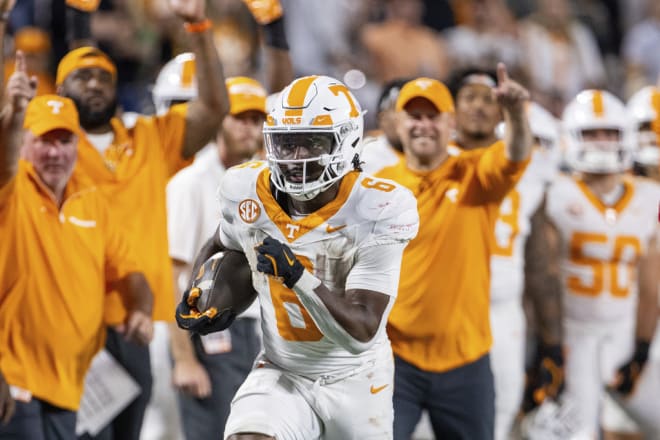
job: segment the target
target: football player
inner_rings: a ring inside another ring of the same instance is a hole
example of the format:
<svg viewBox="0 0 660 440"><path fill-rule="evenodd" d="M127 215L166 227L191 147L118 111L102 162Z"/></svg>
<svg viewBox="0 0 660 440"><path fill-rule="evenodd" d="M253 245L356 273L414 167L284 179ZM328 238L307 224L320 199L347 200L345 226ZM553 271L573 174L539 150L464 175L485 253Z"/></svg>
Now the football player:
<svg viewBox="0 0 660 440"><path fill-rule="evenodd" d="M649 346L657 319L657 268L650 267L649 249L655 247L656 221L656 204L648 201L658 199L658 184L625 176L632 165L634 146L632 125L623 103L608 92L599 90L586 90L577 95L567 106L561 119L566 143L566 161L577 174L558 178L548 190L545 211L545 232L548 238L549 271L559 274L563 299L563 328L566 353L566 395L575 403L582 434L598 437L604 387L611 384L624 397L634 392L636 381L648 358Z"/></svg>
<svg viewBox="0 0 660 440"><path fill-rule="evenodd" d="M263 127L268 162L250 162L228 170L219 189L222 216L217 234L196 258L195 268L223 247L244 252L252 268L253 285L258 292L261 309L264 351L234 398L225 431L225 439L305 439L392 438L393 361L391 348L384 326L396 296L402 255L407 242L416 235L418 224L417 204L411 192L393 182L358 172L363 126L363 112L351 92L340 81L324 76L308 76L293 81L279 95ZM188 291L177 309L177 320L182 327L201 332L223 328L230 309L213 317L192 318Z"/></svg>
<svg viewBox="0 0 660 440"><path fill-rule="evenodd" d="M646 365L639 373L634 389L627 395L610 390L609 394L620 407L613 405L611 401L605 401L603 423L608 432L608 439L630 438L631 433L640 431L648 438L660 438L660 421L657 416L660 412L660 402L657 398L660 388L660 325L656 325L656 332L648 354L649 359ZM660 173L658 167L660 163L660 152L658 138L660 131L660 90L653 86L647 86L635 93L627 103L628 114L632 117L636 136L637 148L634 153L633 174L650 178L656 182L660 181ZM651 267L660 267L658 259L659 250L655 247L647 258ZM660 199L660 192L649 203ZM652 278L646 282L654 282Z"/></svg>

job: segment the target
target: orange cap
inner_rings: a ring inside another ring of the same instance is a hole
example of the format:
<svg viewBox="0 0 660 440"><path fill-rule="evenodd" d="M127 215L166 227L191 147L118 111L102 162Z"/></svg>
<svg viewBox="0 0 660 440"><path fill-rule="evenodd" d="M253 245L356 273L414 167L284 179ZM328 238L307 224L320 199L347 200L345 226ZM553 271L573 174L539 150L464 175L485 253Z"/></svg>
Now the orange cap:
<svg viewBox="0 0 660 440"><path fill-rule="evenodd" d="M24 128L28 129L36 136L40 136L52 130L59 129L64 129L76 134L80 133L80 129L78 112L73 101L71 99L57 95L42 95L34 98L28 104L24 121Z"/></svg>
<svg viewBox="0 0 660 440"><path fill-rule="evenodd" d="M32 53L42 53L50 51L51 47L51 42L48 33L38 27L26 26L17 31L15 35L15 48L29 54Z"/></svg>
<svg viewBox="0 0 660 440"><path fill-rule="evenodd" d="M436 108L440 112L454 112L454 104L450 92L444 84L434 79L422 77L408 82L401 88L396 103L396 110L399 111L403 110L406 104L413 99L420 97L429 100Z"/></svg>
<svg viewBox="0 0 660 440"><path fill-rule="evenodd" d="M114 79L116 79L116 67L110 58L103 52L99 49L94 47L86 46L71 51L64 56L58 65L56 79L56 85L61 85L64 81L73 71L84 68L100 68L111 73Z"/></svg>
<svg viewBox="0 0 660 440"><path fill-rule="evenodd" d="M251 78L242 76L233 77L227 78L225 83L227 88L230 104L230 114L235 115L242 112L250 110L255 110L266 114L266 101L267 93L263 86L257 81Z"/></svg>

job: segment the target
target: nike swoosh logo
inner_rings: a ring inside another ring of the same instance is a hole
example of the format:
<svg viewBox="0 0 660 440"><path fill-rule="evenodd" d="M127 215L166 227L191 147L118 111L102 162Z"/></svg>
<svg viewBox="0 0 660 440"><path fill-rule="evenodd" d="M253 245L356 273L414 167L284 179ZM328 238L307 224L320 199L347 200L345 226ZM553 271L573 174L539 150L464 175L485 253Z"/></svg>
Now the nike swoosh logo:
<svg viewBox="0 0 660 440"><path fill-rule="evenodd" d="M290 266L293 266L295 262L295 259L290 258L286 251L283 251L284 255L287 261Z"/></svg>
<svg viewBox="0 0 660 440"><path fill-rule="evenodd" d="M370 389L371 394L376 394L385 389L388 385L389 384L385 384L385 385L378 387L371 386Z"/></svg>
<svg viewBox="0 0 660 440"><path fill-rule="evenodd" d="M345 228L347 225L346 224L336 227L332 227L331 225L327 225L326 230L327 233L331 233L336 232L340 230Z"/></svg>

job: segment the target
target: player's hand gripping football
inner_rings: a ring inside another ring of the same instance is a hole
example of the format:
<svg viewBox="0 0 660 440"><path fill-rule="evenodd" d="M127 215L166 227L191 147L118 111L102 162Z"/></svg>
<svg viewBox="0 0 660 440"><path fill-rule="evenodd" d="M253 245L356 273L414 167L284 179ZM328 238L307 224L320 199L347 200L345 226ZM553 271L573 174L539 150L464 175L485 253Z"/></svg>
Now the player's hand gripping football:
<svg viewBox="0 0 660 440"><path fill-rule="evenodd" d="M179 327L186 330L203 335L223 330L229 327L236 317L236 313L229 309L219 312L215 307L211 307L202 312L197 307L197 303L203 291L198 287L193 287L184 292L182 299L176 309L176 320Z"/></svg>
<svg viewBox="0 0 660 440"><path fill-rule="evenodd" d="M650 344L649 342L637 340L635 351L632 358L618 369L615 380L613 386L612 384L613 389L626 396L630 394L634 389L636 383L648 358Z"/></svg>
<svg viewBox="0 0 660 440"><path fill-rule="evenodd" d="M541 343L537 351L536 359L532 370L527 372L527 382L522 404L523 412L527 413L540 405L547 397L556 399L564 388L564 362L562 349L560 345L548 345Z"/></svg>
<svg viewBox="0 0 660 440"><path fill-rule="evenodd" d="M281 278L287 287L292 288L302 276L305 269L288 246L270 237L266 237L260 245L256 247L257 253L257 270L266 274Z"/></svg>

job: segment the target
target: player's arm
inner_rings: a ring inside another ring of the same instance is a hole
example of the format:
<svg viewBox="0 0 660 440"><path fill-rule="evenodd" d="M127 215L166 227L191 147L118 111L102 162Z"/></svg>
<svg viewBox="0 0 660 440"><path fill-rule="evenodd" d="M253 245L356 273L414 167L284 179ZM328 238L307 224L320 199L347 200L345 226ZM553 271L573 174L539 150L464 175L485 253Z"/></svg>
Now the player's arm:
<svg viewBox="0 0 660 440"><path fill-rule="evenodd" d="M614 385L616 390L626 395L632 392L638 378L648 359L650 346L654 334L658 316L658 289L660 282L660 275L658 275L658 267L660 267L660 244L657 230L649 244L647 253L641 257L638 266L638 276L639 296L637 312L636 337L635 349L631 359L619 368L617 374Z"/></svg>
<svg viewBox="0 0 660 440"><path fill-rule="evenodd" d="M529 98L529 94L527 90L519 84L509 78L505 65L499 62L497 69L498 84L494 91L503 113L506 128L505 139L507 156L511 161L518 162L523 161L529 158L532 150L533 139L525 109L525 105Z"/></svg>
<svg viewBox="0 0 660 440"><path fill-rule="evenodd" d="M257 270L280 279L288 287L293 290L311 316L317 326L326 337L355 355L366 350L374 343L374 338L385 321L385 312L394 297L384 293L363 288L350 288L343 292L333 292L317 278L306 270L288 246L268 236L257 249ZM355 264L351 271L348 284L356 271L366 275L370 274L379 281L376 285L398 286L399 271L405 242L359 248Z"/></svg>
<svg viewBox="0 0 660 440"><path fill-rule="evenodd" d="M526 242L525 255L525 292L532 306L534 318L540 338L544 344L559 346L561 342L561 286L559 270L559 244L560 238L558 232L554 226L545 216L542 205L531 218L531 232Z"/></svg>
<svg viewBox="0 0 660 440"><path fill-rule="evenodd" d="M198 97L190 102L187 109L184 142L181 155L186 159L191 157L211 139L216 135L222 121L229 109L229 104L222 65L212 39L212 30L205 13L205 0L170 0L170 5L172 9L179 17L185 21L195 58L195 72L198 88Z"/></svg>
<svg viewBox="0 0 660 440"><path fill-rule="evenodd" d="M561 339L561 299L560 260L561 236L552 221L546 216L542 207L532 218L532 232L526 244L525 289L526 298L532 305L533 321L536 322L537 331L539 335L533 363L528 372L527 382L522 407L525 412L529 411L541 404L546 397L556 398L563 388L564 378L564 360Z"/></svg>
<svg viewBox="0 0 660 440"><path fill-rule="evenodd" d="M6 87L5 99L0 116L0 187L2 187L13 179L17 172L19 155L23 136L22 126L28 101L33 97L36 90L36 80L27 77L25 57L19 50L16 54L16 65L15 70L10 77ZM0 26L4 30L5 22L0 20Z"/></svg>
<svg viewBox="0 0 660 440"><path fill-rule="evenodd" d="M285 31L284 20L284 16L280 0L243 0L255 19L260 25L265 45L267 89L271 92L277 92L281 90L293 80L293 69L289 51L289 47Z"/></svg>
<svg viewBox="0 0 660 440"><path fill-rule="evenodd" d="M176 323L169 324L170 334L170 343L171 351L174 363L173 365L172 380L174 386L178 389L196 398L204 398L209 396L211 392L211 384L209 376L205 369L198 360L195 354L191 336L189 332L178 327ZM178 303L183 296L182 282L180 280L190 278L191 269L191 265L177 259L173 259L174 279L174 287Z"/></svg>

